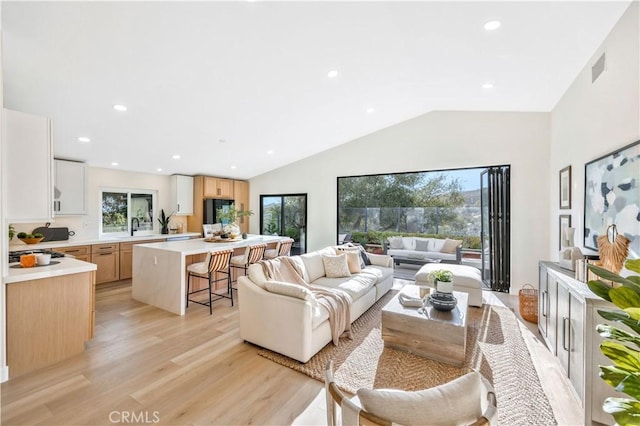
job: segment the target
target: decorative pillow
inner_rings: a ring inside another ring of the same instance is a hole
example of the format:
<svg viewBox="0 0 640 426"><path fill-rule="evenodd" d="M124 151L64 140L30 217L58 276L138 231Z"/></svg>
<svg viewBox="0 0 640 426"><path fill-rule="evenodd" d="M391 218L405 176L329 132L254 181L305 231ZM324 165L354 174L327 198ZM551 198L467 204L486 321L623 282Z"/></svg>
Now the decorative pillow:
<svg viewBox="0 0 640 426"><path fill-rule="evenodd" d="M439 252L440 252L442 248L445 243L445 239L441 239L431 238L433 239L428 239L432 242L431 243L430 251Z"/></svg>
<svg viewBox="0 0 640 426"><path fill-rule="evenodd" d="M346 251L348 268L350 273L354 274L362 272L362 267L361 265L362 259L358 251Z"/></svg>
<svg viewBox="0 0 640 426"><path fill-rule="evenodd" d="M358 248L360 252L360 255L363 260L364 265L367 266L371 265L372 264L368 256L368 254L364 248L365 247L359 246Z"/></svg>
<svg viewBox="0 0 640 426"><path fill-rule="evenodd" d="M440 250L440 252L444 253L455 254L456 252L457 247L462 243L462 240L455 240L447 238L444 242L443 246Z"/></svg>
<svg viewBox="0 0 640 426"><path fill-rule="evenodd" d="M416 245L415 250L420 251L426 252L429 251L429 241L427 240L416 240L415 243Z"/></svg>
<svg viewBox="0 0 640 426"><path fill-rule="evenodd" d="M347 253L342 254L333 256L323 254L322 256L325 272L326 277L331 278L335 278L350 277L351 275L348 265L347 258Z"/></svg>
<svg viewBox="0 0 640 426"><path fill-rule="evenodd" d="M416 241L414 237L401 237L403 241L403 248L409 250L415 250L416 248Z"/></svg>
<svg viewBox="0 0 640 426"><path fill-rule="evenodd" d="M391 249L403 249L404 247L403 241L402 237L398 236L394 236L392 237L388 237L389 247Z"/></svg>
<svg viewBox="0 0 640 426"><path fill-rule="evenodd" d="M419 425L428 424L432 425L469 424L481 417L482 383L480 373L472 372L445 384L429 389L413 392L390 389L375 390L362 388L357 391L357 395L364 409L377 416L395 423L405 425Z"/></svg>
<svg viewBox="0 0 640 426"><path fill-rule="evenodd" d="M292 297L304 300L310 300L314 299L312 292L308 289L300 285L296 284L278 281L265 281L265 287L267 291L274 293Z"/></svg>

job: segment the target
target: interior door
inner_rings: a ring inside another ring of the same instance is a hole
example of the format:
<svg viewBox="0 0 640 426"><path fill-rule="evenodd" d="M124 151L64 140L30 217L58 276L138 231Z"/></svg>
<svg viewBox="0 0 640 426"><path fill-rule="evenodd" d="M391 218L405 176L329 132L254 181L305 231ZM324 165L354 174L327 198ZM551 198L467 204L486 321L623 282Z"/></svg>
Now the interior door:
<svg viewBox="0 0 640 426"><path fill-rule="evenodd" d="M271 235L288 236L295 240L291 250L291 255L296 255L306 253L307 194L284 194L280 195L260 195L260 224L261 234L266 235Z"/></svg>

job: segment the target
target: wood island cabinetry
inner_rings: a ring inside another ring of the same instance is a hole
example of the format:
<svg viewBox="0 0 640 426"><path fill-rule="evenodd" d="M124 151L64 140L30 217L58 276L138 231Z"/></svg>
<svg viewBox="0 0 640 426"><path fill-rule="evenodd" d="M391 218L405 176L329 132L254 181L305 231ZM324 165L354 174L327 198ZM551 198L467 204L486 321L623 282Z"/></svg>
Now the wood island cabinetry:
<svg viewBox="0 0 640 426"><path fill-rule="evenodd" d="M147 240L134 242L120 243L119 260L119 280L123 280L132 278L133 252L133 246L137 244L145 244L150 243L161 242L165 239L155 239L153 240Z"/></svg>

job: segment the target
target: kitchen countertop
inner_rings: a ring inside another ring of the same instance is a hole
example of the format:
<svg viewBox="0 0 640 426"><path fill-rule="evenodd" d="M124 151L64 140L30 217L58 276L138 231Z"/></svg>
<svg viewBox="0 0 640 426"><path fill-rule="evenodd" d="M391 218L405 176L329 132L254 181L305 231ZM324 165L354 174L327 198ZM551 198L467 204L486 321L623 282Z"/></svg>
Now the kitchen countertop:
<svg viewBox="0 0 640 426"><path fill-rule="evenodd" d="M264 243L275 243L284 238L279 236L259 235L253 235L249 234L247 239L230 242L207 242L204 238L179 241L172 241L151 243L136 245L136 247L141 247L147 249L153 249L171 252L176 252L185 255L193 255L206 253L212 251L218 251L231 248L240 248L255 244Z"/></svg>
<svg viewBox="0 0 640 426"><path fill-rule="evenodd" d="M164 238L169 239L173 239L197 236L201 236L201 233L195 232L185 232L187 233L175 234L160 234L122 237L118 237L87 239L82 240L78 239L62 241L55 241L43 242L36 244L25 244L16 238L9 247L9 251L17 251L41 249L51 249L63 247L70 247L96 244L130 242L160 239Z"/></svg>
<svg viewBox="0 0 640 426"><path fill-rule="evenodd" d="M32 280L42 279L65 275L94 271L97 270L97 265L67 257L51 259L60 263L53 265L42 266L27 268L10 268L14 265L19 265L19 262L9 264L8 274L4 279L5 284L9 284L22 282Z"/></svg>

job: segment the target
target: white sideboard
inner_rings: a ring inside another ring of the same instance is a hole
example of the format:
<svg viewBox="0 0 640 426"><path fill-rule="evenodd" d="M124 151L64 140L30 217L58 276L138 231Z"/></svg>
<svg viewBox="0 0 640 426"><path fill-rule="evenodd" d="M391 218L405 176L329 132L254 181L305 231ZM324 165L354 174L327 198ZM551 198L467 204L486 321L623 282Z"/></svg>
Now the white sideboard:
<svg viewBox="0 0 640 426"><path fill-rule="evenodd" d="M598 424L606 424L611 425L615 423L613 417L602 410L602 404L606 397L611 396L625 397L624 394L616 392L599 377L599 365L609 365L613 363L601 353L599 346L603 340L596 331L597 324L607 322L598 314L597 309L616 307L612 304L600 298L590 291L587 284L573 278L573 271L566 270L551 262L539 262L539 310L538 329L549 350L557 357L572 385L583 409L585 425Z"/></svg>

